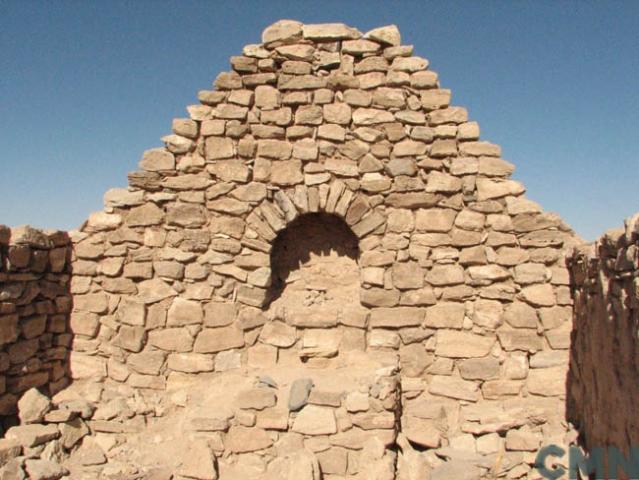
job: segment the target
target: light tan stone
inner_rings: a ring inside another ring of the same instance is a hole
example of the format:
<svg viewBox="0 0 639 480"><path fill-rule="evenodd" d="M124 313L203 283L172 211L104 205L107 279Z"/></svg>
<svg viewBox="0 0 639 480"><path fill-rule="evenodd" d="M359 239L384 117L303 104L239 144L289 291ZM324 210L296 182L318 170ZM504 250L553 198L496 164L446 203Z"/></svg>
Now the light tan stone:
<svg viewBox="0 0 639 480"><path fill-rule="evenodd" d="M436 348L435 355L451 358L466 358L483 357L487 355L490 351L495 342L495 337L477 335L472 333L462 332L451 330L439 330L436 335Z"/></svg>
<svg viewBox="0 0 639 480"><path fill-rule="evenodd" d="M194 352L201 353L214 353L235 348L240 348L244 346L244 336L242 331L232 326L227 327L213 328L206 328L201 331L197 337L193 346Z"/></svg>
<svg viewBox="0 0 639 480"><path fill-rule="evenodd" d="M292 431L306 435L329 435L337 433L337 426L334 414L332 409L313 405L306 405L296 416L293 423Z"/></svg>

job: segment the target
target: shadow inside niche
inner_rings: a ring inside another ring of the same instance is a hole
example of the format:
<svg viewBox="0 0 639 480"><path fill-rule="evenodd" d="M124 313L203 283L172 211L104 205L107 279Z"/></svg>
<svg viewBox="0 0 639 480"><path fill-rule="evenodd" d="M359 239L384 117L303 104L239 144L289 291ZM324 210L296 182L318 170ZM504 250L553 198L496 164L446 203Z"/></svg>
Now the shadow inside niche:
<svg viewBox="0 0 639 480"><path fill-rule="evenodd" d="M311 261L313 256L322 257L333 255L350 259L356 264L359 257L359 240L346 223L339 216L323 213L311 213L299 217L278 234L274 242L270 257L271 269L271 283L268 294L269 304L281 297L286 286L293 278L292 274Z"/></svg>

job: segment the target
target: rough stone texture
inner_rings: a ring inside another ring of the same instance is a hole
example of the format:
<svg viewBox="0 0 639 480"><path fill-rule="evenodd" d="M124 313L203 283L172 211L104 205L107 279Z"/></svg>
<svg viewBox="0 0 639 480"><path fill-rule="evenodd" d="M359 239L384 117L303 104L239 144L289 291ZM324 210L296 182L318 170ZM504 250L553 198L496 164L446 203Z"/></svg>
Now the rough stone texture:
<svg viewBox="0 0 639 480"><path fill-rule="evenodd" d="M573 325L570 366L568 378L568 415L584 435L585 446L589 448L601 445L615 445L628 455L631 447L639 444L639 421L636 400L639 396L639 273L639 213L626 220L625 227L609 231L592 244L576 248L569 260L574 302Z"/></svg>
<svg viewBox="0 0 639 480"><path fill-rule="evenodd" d="M622 234L601 243L600 267L573 257L572 278L563 256L580 241L561 220L524 197L524 185L510 179L514 166L500 158L501 148L480 138L479 127L464 108L450 105L451 92L440 85L427 60L413 54L393 25L362 33L343 24L307 25L284 19L264 30L262 45L248 45L214 81L214 89L199 91L200 104L187 107L188 118L175 119L163 147L145 151L126 188L107 191L104 211L92 214L79 232L64 233L0 227L0 414L12 414L22 393L34 387L53 397L51 412L35 408L20 427L29 442L43 442L31 455L47 462L65 461L80 478L170 478L297 478L310 479L371 478L535 478L532 453L539 444L574 441L565 419L566 397L589 442L622 441L637 432L630 401L610 404L607 391L636 392L637 359L624 326L637 317L637 220ZM605 352L615 372L629 372L621 379L602 369L591 352ZM303 384L291 410L287 404L292 384L303 377L315 385ZM603 410L619 412L604 428L593 423ZM571 346L572 283L577 329ZM572 347L571 391L567 394L568 353ZM593 384L607 386L594 398L587 398ZM603 328L608 314L614 314L616 329ZM23 470L16 461L4 468ZM49 429L41 439L36 427Z"/></svg>
<svg viewBox="0 0 639 480"><path fill-rule="evenodd" d="M78 337L96 335L97 313L104 313L104 306L100 303L105 294L91 298L84 289L74 292L70 276L71 268L71 244L68 234L56 231L40 231L27 226L10 229L0 224L0 416L10 416L16 413L18 399L29 389L38 388L46 395L55 394L70 382L66 362L72 339L73 329L70 315L73 303L72 294L77 293L78 302L86 312L82 325L78 330ZM47 409L32 393L23 402L24 422L37 422ZM84 249L78 261L87 274L91 275L98 271L97 255L101 255L101 247ZM112 228L120 223L94 217L94 222L87 222L86 228L96 232L103 228Z"/></svg>

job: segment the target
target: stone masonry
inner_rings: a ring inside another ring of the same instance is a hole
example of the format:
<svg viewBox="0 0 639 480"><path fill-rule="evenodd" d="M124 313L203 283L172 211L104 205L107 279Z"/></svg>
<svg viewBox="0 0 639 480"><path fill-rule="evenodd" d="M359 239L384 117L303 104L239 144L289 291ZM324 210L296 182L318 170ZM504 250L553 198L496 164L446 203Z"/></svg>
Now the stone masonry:
<svg viewBox="0 0 639 480"><path fill-rule="evenodd" d="M627 220L624 228L610 230L594 244L577 248L569 259L575 300L571 361L568 389L569 411L572 420L579 428L587 448L615 445L627 456L632 447L639 448L639 419L637 403L639 396L639 213Z"/></svg>
<svg viewBox="0 0 639 480"><path fill-rule="evenodd" d="M248 45L230 60L232 70L218 74L212 90L202 90L184 118L175 119L162 147L145 151L126 188L108 190L103 211L92 214L79 231L69 233L73 252L68 264L62 235L53 235L41 244L0 239L10 269L0 271L0 336L3 340L4 413L12 413L20 393L30 387L50 387L29 390L16 406L20 424L13 420L0 444L0 478L69 478L365 480L541 478L533 466L537 450L545 444L570 444L576 437L566 419L566 391L573 309L566 253L581 242L563 221L524 196L525 186L510 178L515 166L501 158L501 147L480 139L480 129L463 107L456 106L425 58L414 55L394 25L364 33L343 24L307 25L284 19L264 29L261 45ZM74 384L62 391L68 373Z"/></svg>
<svg viewBox="0 0 639 480"><path fill-rule="evenodd" d="M72 338L69 323L69 316L72 306L70 290L70 240L65 232L43 232L27 227L16 228L12 230L0 225L0 416L14 413L18 398L28 389L38 387L50 394L55 394L67 385L69 378L64 367Z"/></svg>

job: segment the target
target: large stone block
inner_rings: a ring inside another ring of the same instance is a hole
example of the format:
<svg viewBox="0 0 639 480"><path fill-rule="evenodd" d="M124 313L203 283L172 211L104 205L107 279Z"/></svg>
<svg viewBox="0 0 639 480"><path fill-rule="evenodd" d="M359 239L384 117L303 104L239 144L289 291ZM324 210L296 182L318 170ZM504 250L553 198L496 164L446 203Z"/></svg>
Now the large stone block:
<svg viewBox="0 0 639 480"><path fill-rule="evenodd" d="M193 347L194 351L200 353L213 353L236 348L240 348L244 346L244 336L243 331L231 326L227 327L213 328L206 328L201 331L198 336Z"/></svg>
<svg viewBox="0 0 639 480"><path fill-rule="evenodd" d="M464 358L483 357L489 354L495 342L495 338L491 336L484 336L471 333L452 330L439 330L436 335L436 346L435 355L452 358Z"/></svg>

